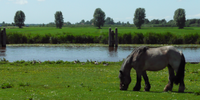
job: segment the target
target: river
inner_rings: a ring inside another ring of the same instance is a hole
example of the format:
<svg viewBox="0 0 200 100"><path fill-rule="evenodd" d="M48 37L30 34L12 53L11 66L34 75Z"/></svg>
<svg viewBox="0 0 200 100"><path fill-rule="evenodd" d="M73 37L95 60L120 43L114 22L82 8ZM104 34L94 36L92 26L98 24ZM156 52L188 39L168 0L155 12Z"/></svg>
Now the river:
<svg viewBox="0 0 200 100"><path fill-rule="evenodd" d="M5 48L1 48L0 51L0 58L4 58L10 62L16 61L18 60L33 61L31 60L44 61L48 61L46 60L55 61L60 60L67 61L71 61L78 60L82 62L84 62L88 60L97 61L110 61L114 62L123 60L125 58L131 53L134 48L132 47L127 47L121 46L123 47L114 48L102 46L74 46L76 47L71 46L70 48L70 46L64 47L66 46L51 47L53 46L45 47L41 46L37 47L35 46L31 47L17 46L8 46ZM186 62L200 62L200 48L177 48L177 49L182 51L185 56L186 60Z"/></svg>

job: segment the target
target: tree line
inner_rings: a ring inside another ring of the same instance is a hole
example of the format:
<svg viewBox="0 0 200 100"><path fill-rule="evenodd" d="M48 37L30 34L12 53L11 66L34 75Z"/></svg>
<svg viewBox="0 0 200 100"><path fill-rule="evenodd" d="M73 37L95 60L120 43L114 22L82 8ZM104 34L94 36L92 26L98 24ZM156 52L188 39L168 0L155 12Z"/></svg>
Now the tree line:
<svg viewBox="0 0 200 100"><path fill-rule="evenodd" d="M171 27L178 26L180 30L181 29L185 27L196 26L200 26L200 19L190 19L186 20L185 15L185 10L181 8L177 9L174 13L173 20L168 21L168 22L164 19L158 20L160 19L154 19L150 21L146 18L145 19L146 15L145 10L144 8L137 8L135 11L133 21L135 26L139 29L141 29L142 25L144 25L152 27ZM84 19L79 22L74 24L75 25L93 25L99 28L99 29L105 25L124 25L122 26L128 25L132 25L128 22L119 22L121 21L116 22L110 17L105 18L105 13L101 8L97 8L94 12L93 17L90 21L85 21ZM55 18L54 22L51 22L45 25L46 24L41 24L38 26L56 26L56 27L61 29L64 26L74 25L69 22L64 22L64 19L61 11L56 11L55 15L54 13ZM26 25L24 24L25 20L25 14L24 12L20 10L15 13L14 19L14 23L10 24L3 22L2 22L0 26L18 26L19 28L23 28L21 27Z"/></svg>

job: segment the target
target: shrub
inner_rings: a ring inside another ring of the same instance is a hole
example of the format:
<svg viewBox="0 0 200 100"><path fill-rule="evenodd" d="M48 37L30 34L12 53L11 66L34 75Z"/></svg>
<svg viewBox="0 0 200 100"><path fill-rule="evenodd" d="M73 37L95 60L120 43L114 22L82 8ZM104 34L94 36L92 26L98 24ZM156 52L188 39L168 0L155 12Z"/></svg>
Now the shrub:
<svg viewBox="0 0 200 100"><path fill-rule="evenodd" d="M171 37L168 43L171 44L183 44L184 39L182 38L184 37L180 36L175 35Z"/></svg>
<svg viewBox="0 0 200 100"><path fill-rule="evenodd" d="M159 37L157 33L148 32L150 33L146 33L144 37L144 43L147 44L158 44L160 42L158 41Z"/></svg>
<svg viewBox="0 0 200 100"><path fill-rule="evenodd" d="M98 37L99 43L108 44L108 35L106 34L102 34Z"/></svg>
<svg viewBox="0 0 200 100"><path fill-rule="evenodd" d="M58 60L54 63L59 64L63 64L66 63L62 60Z"/></svg>
<svg viewBox="0 0 200 100"><path fill-rule="evenodd" d="M200 36L196 33L194 34L186 34L184 37L184 43L187 44L194 44L198 41L197 40Z"/></svg>
<svg viewBox="0 0 200 100"><path fill-rule="evenodd" d="M127 33L129 34L123 34L122 39L122 43L125 44L131 44L132 42L132 38L130 37L132 37L131 33Z"/></svg>
<svg viewBox="0 0 200 100"><path fill-rule="evenodd" d="M132 37L132 43L135 44L143 44L144 42L143 41L144 35L141 33L135 33Z"/></svg>

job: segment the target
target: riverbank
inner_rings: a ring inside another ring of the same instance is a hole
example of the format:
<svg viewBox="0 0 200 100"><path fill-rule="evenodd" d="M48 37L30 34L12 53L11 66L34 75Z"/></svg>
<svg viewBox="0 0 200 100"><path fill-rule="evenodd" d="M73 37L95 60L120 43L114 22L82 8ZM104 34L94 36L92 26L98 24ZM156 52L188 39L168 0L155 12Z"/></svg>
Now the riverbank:
<svg viewBox="0 0 200 100"><path fill-rule="evenodd" d="M80 99L84 100L93 99L108 99L121 100L125 98L128 99L134 99L153 100L163 100L181 99L198 100L200 93L200 79L198 78L200 74L199 64L186 64L185 79L184 79L186 87L185 93L177 93L178 89L178 85L174 85L173 92L163 92L163 89L168 82L168 70L166 67L163 71L149 72L147 73L151 84L151 88L150 92L143 92L144 85L144 81L142 79L142 89L138 92L133 92L132 89L134 87L136 80L136 75L135 70L131 71L132 82L129 87L127 91L119 91L119 81L118 76L119 72L122 62L104 62L108 65L100 64L96 65L92 62L84 63L80 62L76 63L72 62L60 63L41 62L43 63L35 62L37 63L29 62L22 62L4 63L1 61L0 71L1 75L0 87L0 99L16 99L20 100L25 99L74 99Z"/></svg>
<svg viewBox="0 0 200 100"><path fill-rule="evenodd" d="M8 44L5 46L15 46L13 47L17 46L15 47L19 46L20 48L20 46L35 47L47 46L48 48L48 46L51 47L57 47L61 46L72 47L87 46L93 46L91 47L96 46L101 46L105 47L107 46L108 48L108 44L100 44L91 43L87 44ZM189 48L200 48L200 44L178 44L180 45L176 44L120 44L117 46L121 47L125 46L126 47L136 47L143 46L154 47L167 46L171 45L176 47Z"/></svg>

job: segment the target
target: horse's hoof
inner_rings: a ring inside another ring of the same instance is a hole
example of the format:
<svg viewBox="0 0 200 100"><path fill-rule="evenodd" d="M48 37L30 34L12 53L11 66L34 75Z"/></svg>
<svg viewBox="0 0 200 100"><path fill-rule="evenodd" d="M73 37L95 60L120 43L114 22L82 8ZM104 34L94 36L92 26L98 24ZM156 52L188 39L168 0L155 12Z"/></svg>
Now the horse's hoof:
<svg viewBox="0 0 200 100"><path fill-rule="evenodd" d="M151 90L144 90L145 92L149 92Z"/></svg>
<svg viewBox="0 0 200 100"><path fill-rule="evenodd" d="M165 88L164 87L164 92L172 91L172 86L168 84L167 84Z"/></svg>
<svg viewBox="0 0 200 100"><path fill-rule="evenodd" d="M149 92L151 90L149 89L144 89L145 92Z"/></svg>
<svg viewBox="0 0 200 100"><path fill-rule="evenodd" d="M140 89L138 88L134 88L133 91L140 91Z"/></svg>

